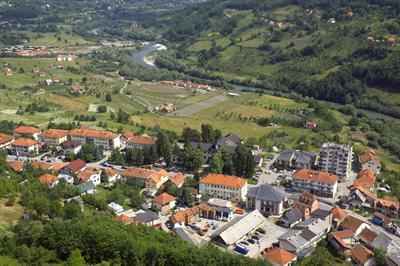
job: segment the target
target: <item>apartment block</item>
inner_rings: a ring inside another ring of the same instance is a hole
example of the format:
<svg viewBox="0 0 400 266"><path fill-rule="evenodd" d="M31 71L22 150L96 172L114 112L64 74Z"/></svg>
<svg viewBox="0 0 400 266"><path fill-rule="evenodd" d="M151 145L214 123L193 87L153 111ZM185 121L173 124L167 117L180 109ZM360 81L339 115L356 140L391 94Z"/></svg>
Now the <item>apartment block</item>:
<svg viewBox="0 0 400 266"><path fill-rule="evenodd" d="M350 173L352 165L353 150L351 145L330 143L324 143L320 149L318 161L318 167L320 171L328 172L336 175L343 179L347 178Z"/></svg>
<svg viewBox="0 0 400 266"><path fill-rule="evenodd" d="M100 146L104 149L108 150L112 150L120 147L120 139L119 135L109 131L81 128L71 130L68 134L68 138L71 140L76 140L86 144L95 144L96 146Z"/></svg>

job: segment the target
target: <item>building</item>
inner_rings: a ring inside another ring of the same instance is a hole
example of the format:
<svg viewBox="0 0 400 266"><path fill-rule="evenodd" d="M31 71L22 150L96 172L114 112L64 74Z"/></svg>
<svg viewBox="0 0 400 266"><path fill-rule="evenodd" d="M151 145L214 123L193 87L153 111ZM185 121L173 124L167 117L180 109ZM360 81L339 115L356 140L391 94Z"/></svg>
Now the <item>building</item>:
<svg viewBox="0 0 400 266"><path fill-rule="evenodd" d="M164 214L168 214L176 205L176 198L165 192L161 194L153 199L153 207L158 210L162 212Z"/></svg>
<svg viewBox="0 0 400 266"><path fill-rule="evenodd" d="M361 169L361 170L365 170L369 169L373 171L377 174L380 173L381 169L381 163L380 159L373 150L369 149L365 151L359 156L359 162Z"/></svg>
<svg viewBox="0 0 400 266"><path fill-rule="evenodd" d="M237 147L241 144L243 144L243 140L236 135L232 133L228 134L219 138L214 145L214 150L223 149L227 151L231 154L235 154L235 151Z"/></svg>
<svg viewBox="0 0 400 266"><path fill-rule="evenodd" d="M135 136L131 137L129 140L126 140L126 148L129 149L143 149L148 148L152 146L154 147L156 144L157 139L158 138L145 135L141 136Z"/></svg>
<svg viewBox="0 0 400 266"><path fill-rule="evenodd" d="M65 155L70 153L75 154L79 153L80 152L82 148L82 144L80 141L76 140L67 140L61 144L61 146L62 150Z"/></svg>
<svg viewBox="0 0 400 266"><path fill-rule="evenodd" d="M12 76L13 75L13 71L9 68L7 67L3 69L5 75L8 76Z"/></svg>
<svg viewBox="0 0 400 266"><path fill-rule="evenodd" d="M199 215L200 211L200 209L195 206L195 207L190 208L183 210L179 210L175 212L169 217L169 221L174 225L179 224L188 223L192 222L193 219Z"/></svg>
<svg viewBox="0 0 400 266"><path fill-rule="evenodd" d="M175 173L173 173L169 175L169 180L171 183L172 184L178 188L181 188L184 183L186 179L186 177L183 173L179 172Z"/></svg>
<svg viewBox="0 0 400 266"><path fill-rule="evenodd" d="M275 162L275 166L280 169L289 169L287 168L297 169L301 168L308 169L313 169L315 165L316 155L316 154L308 152L300 151L298 150L286 149L278 156Z"/></svg>
<svg viewBox="0 0 400 266"><path fill-rule="evenodd" d="M168 181L168 173L164 170L158 170L158 171L141 168L133 167L128 169L127 169L121 173L122 178L123 182L127 182L128 179L130 179L134 182L138 184L147 188L155 189L156 190L161 187L161 185Z"/></svg>
<svg viewBox="0 0 400 266"><path fill-rule="evenodd" d="M84 183L88 181L92 181L95 186L99 185L101 182L101 170L91 169L87 169L80 171L77 175L77 179L78 183Z"/></svg>
<svg viewBox="0 0 400 266"><path fill-rule="evenodd" d="M375 187L376 178L375 171L371 169L363 169L365 170L361 170L359 174L357 179L353 181L353 186L357 187L359 186L369 191L372 191Z"/></svg>
<svg viewBox="0 0 400 266"><path fill-rule="evenodd" d="M54 147L59 145L67 140L67 138L68 130L50 129L49 129L42 132L38 135L39 142L41 143L45 143L46 145Z"/></svg>
<svg viewBox="0 0 400 266"><path fill-rule="evenodd" d="M11 151L13 155L20 156L33 156L38 154L38 147L37 142L31 139L25 138L19 138L17 139L11 143Z"/></svg>
<svg viewBox="0 0 400 266"><path fill-rule="evenodd" d="M118 215L115 219L117 221L121 222L125 225L132 224L130 223L138 224L138 222L136 222L133 218L128 216L124 214L120 214L122 215Z"/></svg>
<svg viewBox="0 0 400 266"><path fill-rule="evenodd" d="M303 219L303 213L297 208L294 208L287 210L280 219L280 223L283 227L290 228L301 222Z"/></svg>
<svg viewBox="0 0 400 266"><path fill-rule="evenodd" d="M87 181L89 182L81 183L76 186L80 195L93 194L96 192L94 183L91 181Z"/></svg>
<svg viewBox="0 0 400 266"><path fill-rule="evenodd" d="M285 192L270 184L264 184L257 187L249 188L247 194L247 199L246 204L248 208L253 210L256 209L263 213L275 215L280 215L283 213L284 209L283 205L285 200Z"/></svg>
<svg viewBox="0 0 400 266"><path fill-rule="evenodd" d="M121 176L119 172L112 169L108 169L104 170L104 172L105 176L106 174L107 179L107 183L114 183L122 178L121 177Z"/></svg>
<svg viewBox="0 0 400 266"><path fill-rule="evenodd" d="M378 234L368 228L364 228L358 236L359 240L364 243L368 246L371 246L371 244Z"/></svg>
<svg viewBox="0 0 400 266"><path fill-rule="evenodd" d="M298 225L298 229L293 229L282 235L278 238L279 242L279 247L287 251L295 254L299 259L309 254L315 250L316 244L326 236L330 229L330 225L328 222L317 219L311 218Z"/></svg>
<svg viewBox="0 0 400 266"><path fill-rule="evenodd" d="M201 195L208 198L219 198L237 202L241 202L246 200L247 190L247 180L234 176L230 176L218 174L210 174L200 180L199 185L199 190Z"/></svg>
<svg viewBox="0 0 400 266"><path fill-rule="evenodd" d="M107 150L111 150L115 149L120 148L120 139L119 135L109 131L105 131L92 129L79 128L71 130L68 134L68 138L71 140L78 141L85 144L93 144Z"/></svg>
<svg viewBox="0 0 400 266"><path fill-rule="evenodd" d="M308 219L311 215L314 212L319 209L320 205L319 206L318 198L314 195L310 193L306 192L303 192L300 196L298 200L293 203L293 207L298 209L301 213L304 220Z"/></svg>
<svg viewBox="0 0 400 266"><path fill-rule="evenodd" d="M273 266L288 266L292 265L292 262L296 261L297 258L296 255L278 247L276 247L264 254L264 258L271 262Z"/></svg>
<svg viewBox="0 0 400 266"><path fill-rule="evenodd" d="M342 253L342 254L353 249L353 247L354 247L359 244L359 241L357 237L355 237L353 231L349 230L342 230L344 231L339 231L331 232L328 236L328 241L336 251L337 252Z"/></svg>
<svg viewBox="0 0 400 266"><path fill-rule="evenodd" d="M194 149L198 149L203 152L203 157L205 161L207 161L213 156L214 152L213 144L209 143L201 142L189 142L190 147Z"/></svg>
<svg viewBox="0 0 400 266"><path fill-rule="evenodd" d="M149 226L155 226L160 224L161 223L160 218L158 214L150 210L146 210L148 211L137 213L133 218L134 220L140 224L146 225Z"/></svg>
<svg viewBox="0 0 400 266"><path fill-rule="evenodd" d="M246 236L249 233L255 230L264 224L266 220L264 216L257 210L254 210L246 215L237 217L230 221L220 228L218 229L212 234L211 239L214 243L224 246L230 246L236 243Z"/></svg>
<svg viewBox="0 0 400 266"><path fill-rule="evenodd" d="M123 206L120 205L114 202L112 202L107 205L108 210L116 214L123 212L124 210Z"/></svg>
<svg viewBox="0 0 400 266"><path fill-rule="evenodd" d="M336 207L331 210L332 220L332 224L334 228L338 228L340 225L348 215L348 213L344 210L338 207Z"/></svg>
<svg viewBox="0 0 400 266"><path fill-rule="evenodd" d="M318 167L320 171L328 172L332 174L336 175L343 179L347 178L350 173L352 165L353 150L351 145L341 144L328 143L324 143L320 149L318 160Z"/></svg>
<svg viewBox="0 0 400 266"><path fill-rule="evenodd" d="M40 133L41 132L40 129L34 127L26 126L20 126L13 130L13 136L17 138L31 138L37 140Z"/></svg>
<svg viewBox="0 0 400 266"><path fill-rule="evenodd" d="M351 250L351 257L354 263L354 264L358 265L369 266L375 266L376 264L374 257L374 252L369 249L365 247L360 245Z"/></svg>
<svg viewBox="0 0 400 266"><path fill-rule="evenodd" d="M388 259L387 264L387 265L392 266L399 266L400 264L400 247L396 241L389 237L384 233L380 232L374 239L370 246L374 249L381 248L383 248L387 250Z"/></svg>
<svg viewBox="0 0 400 266"><path fill-rule="evenodd" d="M66 165L60 172L61 174L70 175L78 174L81 170L82 171L86 169L86 163L83 161L79 159L78 159L76 160L75 160Z"/></svg>
<svg viewBox="0 0 400 266"><path fill-rule="evenodd" d="M312 129L317 127L317 123L312 121L306 121L304 124L304 126L305 128Z"/></svg>
<svg viewBox="0 0 400 266"><path fill-rule="evenodd" d="M353 216L349 215L350 216L347 216L341 224L339 228L342 230L349 230L353 232L355 236L357 236L366 228L371 229L369 225L361 220Z"/></svg>
<svg viewBox="0 0 400 266"><path fill-rule="evenodd" d="M39 177L39 182L44 185L47 185L51 187L57 186L57 185L59 182L59 178L56 176L49 174L45 174Z"/></svg>
<svg viewBox="0 0 400 266"><path fill-rule="evenodd" d="M318 171L306 169L299 169L294 172L292 176L292 181L291 185L294 190L299 192L306 191L320 196L332 198L336 194L337 190L338 183L339 177L336 175L325 172Z"/></svg>
<svg viewBox="0 0 400 266"><path fill-rule="evenodd" d="M7 162L8 166L15 172L21 172L24 168L24 164L22 162L18 161L14 161L12 162Z"/></svg>
<svg viewBox="0 0 400 266"><path fill-rule="evenodd" d="M0 132L0 149L9 148L11 144L15 139L14 137L10 135L2 134Z"/></svg>

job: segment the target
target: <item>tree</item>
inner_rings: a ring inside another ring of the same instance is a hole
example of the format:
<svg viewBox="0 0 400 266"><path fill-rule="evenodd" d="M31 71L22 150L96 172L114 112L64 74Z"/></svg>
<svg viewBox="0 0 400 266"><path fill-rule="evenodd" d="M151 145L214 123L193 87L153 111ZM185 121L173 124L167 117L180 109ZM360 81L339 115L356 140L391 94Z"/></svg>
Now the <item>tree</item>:
<svg viewBox="0 0 400 266"><path fill-rule="evenodd" d="M187 168L192 171L198 171L204 163L204 157L203 152L202 152L198 149L194 149L190 147L185 147L183 154L183 160L182 164Z"/></svg>
<svg viewBox="0 0 400 266"><path fill-rule="evenodd" d="M85 266L86 264L84 259L81 254L81 251L78 249L73 249L71 253L67 260L66 265L67 266Z"/></svg>
<svg viewBox="0 0 400 266"><path fill-rule="evenodd" d="M105 99L107 102L111 102L112 100L111 94L106 94Z"/></svg>
<svg viewBox="0 0 400 266"><path fill-rule="evenodd" d="M109 159L110 162L117 165L121 165L125 164L125 160L119 149L114 149L111 154L110 158Z"/></svg>
<svg viewBox="0 0 400 266"><path fill-rule="evenodd" d="M388 259L387 250L385 248L381 247L380 247L374 250L374 257L375 261L378 266L382 266L386 265Z"/></svg>
<svg viewBox="0 0 400 266"><path fill-rule="evenodd" d="M253 176L255 172L255 164L253 155L252 155L250 150L243 145L240 145L236 148L235 153L235 171L236 175L244 177L249 178Z"/></svg>
<svg viewBox="0 0 400 266"><path fill-rule="evenodd" d="M157 151L158 155L164 158L165 163L169 166L171 165L172 161L172 153L171 155L172 147L170 141L167 134L165 132L161 131L160 131L157 137L156 146Z"/></svg>
<svg viewBox="0 0 400 266"><path fill-rule="evenodd" d="M217 174L221 174L223 173L224 163L222 152L222 150L218 150L218 151L214 153L214 154L210 161L210 171L213 173Z"/></svg>
<svg viewBox="0 0 400 266"><path fill-rule="evenodd" d="M70 219L78 217L82 217L83 215L80 207L78 203L72 201L72 202L69 203L65 205L64 210L65 215L65 219Z"/></svg>
<svg viewBox="0 0 400 266"><path fill-rule="evenodd" d="M201 133L195 129L192 129L188 127L186 129L185 127L182 133L182 136L181 136L185 143L188 142L194 141L195 142L200 142L202 139Z"/></svg>
<svg viewBox="0 0 400 266"><path fill-rule="evenodd" d="M202 124L201 127L201 134L202 140L203 142L212 143L222 135L221 131L217 129L215 131L213 128L210 124Z"/></svg>
<svg viewBox="0 0 400 266"><path fill-rule="evenodd" d="M97 112L100 113L106 113L107 111L107 106L105 105L99 105L97 109Z"/></svg>

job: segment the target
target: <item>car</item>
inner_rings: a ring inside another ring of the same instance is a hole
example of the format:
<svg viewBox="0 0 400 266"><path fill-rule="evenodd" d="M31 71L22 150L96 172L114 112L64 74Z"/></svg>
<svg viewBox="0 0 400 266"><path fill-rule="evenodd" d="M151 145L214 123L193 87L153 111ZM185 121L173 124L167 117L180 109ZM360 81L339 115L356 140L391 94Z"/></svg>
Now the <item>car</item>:
<svg viewBox="0 0 400 266"><path fill-rule="evenodd" d="M51 160L46 160L46 162L51 163L53 161Z"/></svg>
<svg viewBox="0 0 400 266"><path fill-rule="evenodd" d="M349 205L344 203L340 205L341 208L346 210L349 209Z"/></svg>
<svg viewBox="0 0 400 266"><path fill-rule="evenodd" d="M206 233L202 230L197 230L197 232L196 230L197 234L201 235L199 236L204 236L205 234Z"/></svg>
<svg viewBox="0 0 400 266"><path fill-rule="evenodd" d="M241 241L240 244L247 245L248 245L250 244L246 241Z"/></svg>
<svg viewBox="0 0 400 266"><path fill-rule="evenodd" d="M255 240L251 238L250 238L246 241L252 244L256 243L255 242Z"/></svg>
<svg viewBox="0 0 400 266"><path fill-rule="evenodd" d="M260 238L259 236L255 235L254 235L250 238L257 240L261 239Z"/></svg>
<svg viewBox="0 0 400 266"><path fill-rule="evenodd" d="M267 232L262 228L258 228L256 231L262 234L265 234Z"/></svg>

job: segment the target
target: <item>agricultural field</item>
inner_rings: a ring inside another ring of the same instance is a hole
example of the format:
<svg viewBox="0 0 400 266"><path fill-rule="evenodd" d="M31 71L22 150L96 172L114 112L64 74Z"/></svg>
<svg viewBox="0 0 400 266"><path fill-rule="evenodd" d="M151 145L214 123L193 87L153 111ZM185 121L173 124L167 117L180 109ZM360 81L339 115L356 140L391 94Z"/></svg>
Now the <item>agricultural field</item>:
<svg viewBox="0 0 400 266"><path fill-rule="evenodd" d="M50 93L44 93L46 94L41 94L37 95L37 99L38 98L49 103L61 106L63 110L70 111L75 111L79 112L86 111L88 107L88 105L84 103L71 98L66 97Z"/></svg>
<svg viewBox="0 0 400 266"><path fill-rule="evenodd" d="M24 211L23 207L16 203L15 202L13 206L6 206L5 201L5 199L1 199L3 200L0 200L0 225L4 226L8 226L13 225L17 222L18 219L22 217Z"/></svg>

